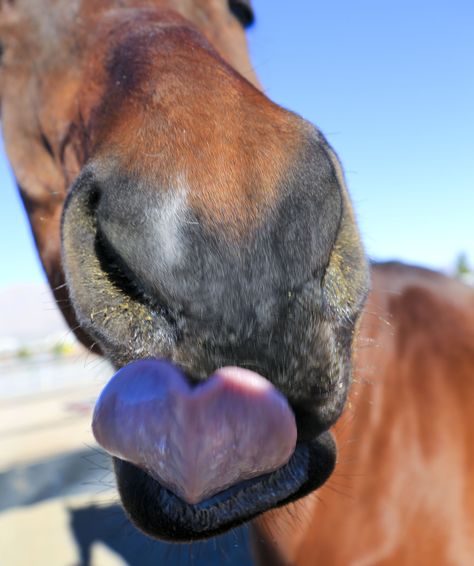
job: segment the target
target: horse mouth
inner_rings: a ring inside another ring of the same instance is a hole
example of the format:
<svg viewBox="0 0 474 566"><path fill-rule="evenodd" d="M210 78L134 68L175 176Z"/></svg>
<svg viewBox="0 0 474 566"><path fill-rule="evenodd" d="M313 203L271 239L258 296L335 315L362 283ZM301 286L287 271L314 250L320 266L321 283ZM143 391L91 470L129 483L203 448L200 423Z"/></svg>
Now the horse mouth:
<svg viewBox="0 0 474 566"><path fill-rule="evenodd" d="M290 460L286 465L271 473L241 482L207 499L195 504L189 504L162 485L144 470L126 461L114 457L114 466L119 492L127 514L132 522L141 530L152 537L167 540L184 542L206 538L220 534L251 519L268 510L285 505L311 492L326 481L334 469L336 458L336 447L331 433L327 432L314 441L305 443L298 443Z"/></svg>
<svg viewBox="0 0 474 566"><path fill-rule="evenodd" d="M285 398L264 378L253 372L236 367L223 368L202 383L194 386L189 383L180 369L164 360L139 360L119 370L106 386L96 405L93 421L93 430L98 443L114 456L115 470L121 497L132 522L148 534L161 539L188 540L216 535L271 508L285 504L316 488L330 476L335 462L335 446L329 433L322 434L314 441L297 443L297 433L294 415Z"/></svg>
<svg viewBox="0 0 474 566"><path fill-rule="evenodd" d="M279 466L249 478L240 478L234 483L195 501L183 497L144 466L112 450L117 484L122 502L131 521L142 531L155 538L182 541L211 537L249 520L266 511L286 504L312 492L326 481L334 469L336 458L336 447L329 429L342 410L349 380L350 349L344 340L344 356L331 355L332 373L342 376L330 395L321 391L319 415L325 417L307 434L307 422L313 422L305 413L303 417L304 427L300 427L298 408L290 400L291 410L295 411L298 437L291 456ZM62 227L63 260L68 288L79 321L88 334L99 343L101 350L117 369L126 367L137 360L162 358L181 367L180 332L174 316L157 297L152 297L129 276L126 268L108 248L108 241L102 236L96 214L97 198L91 172L86 168L72 188L64 209ZM194 367L189 377L196 382L203 381L209 373L209 367Z"/></svg>

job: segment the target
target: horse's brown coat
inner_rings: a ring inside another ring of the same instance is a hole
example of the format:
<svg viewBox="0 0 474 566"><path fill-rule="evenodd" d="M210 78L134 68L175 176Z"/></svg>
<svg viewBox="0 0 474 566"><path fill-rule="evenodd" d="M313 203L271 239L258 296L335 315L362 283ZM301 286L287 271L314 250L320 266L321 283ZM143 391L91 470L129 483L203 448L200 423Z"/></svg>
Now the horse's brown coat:
<svg viewBox="0 0 474 566"><path fill-rule="evenodd" d="M298 566L407 565L470 565L474 555L474 290L437 273L399 264L384 264L373 268L373 289L365 308L355 349L354 381L348 405L335 430L340 450L339 462L331 479L317 493L293 505L286 515L284 511L271 512L257 521L256 546L264 564L293 564Z"/></svg>

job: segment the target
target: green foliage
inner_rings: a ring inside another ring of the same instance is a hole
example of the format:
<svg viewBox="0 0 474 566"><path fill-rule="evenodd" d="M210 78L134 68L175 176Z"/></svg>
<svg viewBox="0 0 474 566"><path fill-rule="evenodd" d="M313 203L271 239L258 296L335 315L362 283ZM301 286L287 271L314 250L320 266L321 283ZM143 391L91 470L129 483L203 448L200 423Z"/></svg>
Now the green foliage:
<svg viewBox="0 0 474 566"><path fill-rule="evenodd" d="M53 347L51 351L54 356L59 357L70 355L74 352L74 346L71 344L63 342L57 342Z"/></svg>
<svg viewBox="0 0 474 566"><path fill-rule="evenodd" d="M455 277L461 278L473 272L469 264L466 253L462 252L458 256L456 260L455 267Z"/></svg>
<svg viewBox="0 0 474 566"><path fill-rule="evenodd" d="M20 359L24 360L29 359L32 355L32 353L30 349L25 346L23 347L21 347L17 352L17 357Z"/></svg>

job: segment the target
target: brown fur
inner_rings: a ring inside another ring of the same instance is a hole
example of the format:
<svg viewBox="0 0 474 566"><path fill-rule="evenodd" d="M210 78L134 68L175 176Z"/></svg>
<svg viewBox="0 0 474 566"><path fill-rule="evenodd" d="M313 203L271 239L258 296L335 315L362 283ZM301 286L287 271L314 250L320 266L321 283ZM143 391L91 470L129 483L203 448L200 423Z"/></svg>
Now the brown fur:
<svg viewBox="0 0 474 566"><path fill-rule="evenodd" d="M397 566L418 564L429 565L471 565L474 554L474 329L474 291L462 284L430 271L394 264L375 266L373 273L373 289L364 312L355 351L356 365L354 382L346 411L335 428L340 451L338 464L331 479L318 492L293 505L288 511L273 511L257 520L254 542L262 564L306 566L330 565L335 566L370 565Z"/></svg>
<svg viewBox="0 0 474 566"><path fill-rule="evenodd" d="M188 23L172 14L144 9L133 15L133 27L126 14L120 14L120 21L110 17L109 23L120 42L112 61L103 62L97 56L106 36L111 33L107 28L102 30L92 48L96 58L85 79L87 85L96 84L99 107L89 100L82 104L86 109L91 108L93 113L90 129L97 145L93 151L97 157L115 150L117 159L129 175L170 180L187 171L181 182L194 186L189 203L193 209L207 218L210 223L220 223L228 229L246 232L257 221L262 222L262 214L278 196L276 190L280 179L299 149L300 140L294 128L294 117L268 101L257 89L232 70ZM150 113L159 113L160 121L150 120ZM159 43L151 43L153 34L159 36ZM150 76L159 78L156 82L148 80ZM140 143L133 143L139 135ZM102 76L106 69L109 76ZM155 20L156 26L149 26Z"/></svg>

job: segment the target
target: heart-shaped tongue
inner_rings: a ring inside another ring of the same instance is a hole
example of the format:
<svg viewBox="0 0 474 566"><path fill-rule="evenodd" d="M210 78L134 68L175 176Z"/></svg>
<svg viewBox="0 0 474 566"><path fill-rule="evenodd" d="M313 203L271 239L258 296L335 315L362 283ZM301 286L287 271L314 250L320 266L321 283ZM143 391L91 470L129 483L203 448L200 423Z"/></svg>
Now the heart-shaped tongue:
<svg viewBox="0 0 474 566"><path fill-rule="evenodd" d="M236 367L221 368L207 380L195 387L191 387L180 370L167 361L155 360L142 360L134 362L118 371L106 386L96 404L93 419L93 432L99 444L112 455L137 465L184 500L192 504L202 501L234 484L275 470L288 462L295 448L297 432L294 416L286 400L265 378L254 372Z"/></svg>

